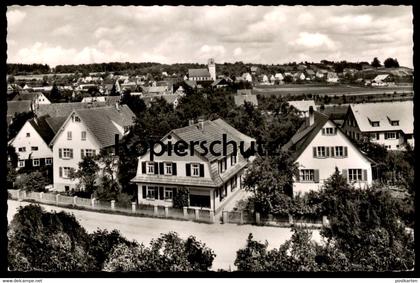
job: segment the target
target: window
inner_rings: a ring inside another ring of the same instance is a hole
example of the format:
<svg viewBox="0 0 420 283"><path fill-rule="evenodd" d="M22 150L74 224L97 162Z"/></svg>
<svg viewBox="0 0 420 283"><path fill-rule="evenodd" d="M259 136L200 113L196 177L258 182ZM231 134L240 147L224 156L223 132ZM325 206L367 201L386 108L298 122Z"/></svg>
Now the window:
<svg viewBox="0 0 420 283"><path fill-rule="evenodd" d="M65 148L63 148L63 158L68 159L74 158L73 157L73 149Z"/></svg>
<svg viewBox="0 0 420 283"><path fill-rule="evenodd" d="M73 132L69 131L67 133L67 140L72 140L72 133Z"/></svg>
<svg viewBox="0 0 420 283"><path fill-rule="evenodd" d="M371 140L379 140L379 133L370 133L369 135Z"/></svg>
<svg viewBox="0 0 420 283"><path fill-rule="evenodd" d="M172 200L173 196L173 189L171 188L165 188L164 191L164 199L167 200Z"/></svg>
<svg viewBox="0 0 420 283"><path fill-rule="evenodd" d="M75 122L81 122L80 118L77 116L75 116L74 119Z"/></svg>
<svg viewBox="0 0 420 283"><path fill-rule="evenodd" d="M148 185L146 192L146 197L149 199L156 199L157 195L156 197L155 191L156 193L155 187L149 187Z"/></svg>
<svg viewBox="0 0 420 283"><path fill-rule="evenodd" d="M324 128L323 131L324 135L335 135L335 131L336 129L332 127L327 127L329 128Z"/></svg>
<svg viewBox="0 0 420 283"><path fill-rule="evenodd" d="M378 121L374 121L372 122L371 123L372 127L379 127L380 126L380 122Z"/></svg>
<svg viewBox="0 0 420 283"><path fill-rule="evenodd" d="M219 161L219 172L222 173L226 171L227 167L227 159L226 157L224 158L223 159Z"/></svg>
<svg viewBox="0 0 420 283"><path fill-rule="evenodd" d="M335 149L335 156L338 157L344 157L344 147L342 146L336 146Z"/></svg>
<svg viewBox="0 0 420 283"><path fill-rule="evenodd" d="M36 146L32 146L31 149L33 151L38 151L38 147Z"/></svg>
<svg viewBox="0 0 420 283"><path fill-rule="evenodd" d="M25 147L21 147L17 149L19 150L17 151L22 152L26 152L26 148Z"/></svg>
<svg viewBox="0 0 420 283"><path fill-rule="evenodd" d="M349 177L349 181L361 181L362 179L362 169L349 169L348 173Z"/></svg>
<svg viewBox="0 0 420 283"><path fill-rule="evenodd" d="M87 131L82 131L81 134L81 139L82 141L86 140L86 135L87 137L86 132Z"/></svg>
<svg viewBox="0 0 420 283"><path fill-rule="evenodd" d="M52 158L46 158L45 160L45 164L48 165L52 165Z"/></svg>
<svg viewBox="0 0 420 283"><path fill-rule="evenodd" d="M33 159L33 163L32 161L34 167L36 167L40 166L40 160L38 159Z"/></svg>
<svg viewBox="0 0 420 283"><path fill-rule="evenodd" d="M96 150L92 149L86 149L85 152L85 156L92 157L96 155Z"/></svg>
<svg viewBox="0 0 420 283"><path fill-rule="evenodd" d="M300 170L300 181L307 182L313 182L314 180L314 170L312 169L302 169L304 170Z"/></svg>
<svg viewBox="0 0 420 283"><path fill-rule="evenodd" d="M70 167L69 167L63 167L63 172L62 177L65 178L71 178L69 177L71 169Z"/></svg>
<svg viewBox="0 0 420 283"><path fill-rule="evenodd" d="M198 176L200 175L200 171L199 164L191 164L192 173L191 176L199 177Z"/></svg>
<svg viewBox="0 0 420 283"><path fill-rule="evenodd" d="M25 161L23 160L19 160L18 163L18 167L20 168L25 166Z"/></svg>
<svg viewBox="0 0 420 283"><path fill-rule="evenodd" d="M396 139L396 133L394 132L386 132L385 135L385 139Z"/></svg>
<svg viewBox="0 0 420 283"><path fill-rule="evenodd" d="M399 121L397 120L393 121L391 121L391 125L394 126L399 126Z"/></svg>
<svg viewBox="0 0 420 283"><path fill-rule="evenodd" d="M174 174L172 172L172 163L164 163L164 174L166 175L170 175Z"/></svg>
<svg viewBox="0 0 420 283"><path fill-rule="evenodd" d="M147 162L147 174L154 174L154 170L155 166L154 167L154 162Z"/></svg>
<svg viewBox="0 0 420 283"><path fill-rule="evenodd" d="M26 133L26 137L30 137L30 133Z"/></svg>
<svg viewBox="0 0 420 283"><path fill-rule="evenodd" d="M235 165L237 162L237 156L232 154L231 157L231 166Z"/></svg>
<svg viewBox="0 0 420 283"><path fill-rule="evenodd" d="M237 186L237 175L235 175L231 180L231 191L233 191Z"/></svg>
<svg viewBox="0 0 420 283"><path fill-rule="evenodd" d="M323 146L318 146L317 149L317 157L326 157L326 148Z"/></svg>

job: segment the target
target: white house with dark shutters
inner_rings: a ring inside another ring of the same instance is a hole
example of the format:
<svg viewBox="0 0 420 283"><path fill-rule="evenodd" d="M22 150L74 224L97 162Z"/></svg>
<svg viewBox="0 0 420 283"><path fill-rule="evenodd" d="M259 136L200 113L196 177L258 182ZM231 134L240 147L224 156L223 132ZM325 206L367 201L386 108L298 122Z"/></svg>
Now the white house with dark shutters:
<svg viewBox="0 0 420 283"><path fill-rule="evenodd" d="M134 124L134 113L125 105L117 105L115 106L102 107L87 109L76 109L71 112L50 143L50 145L53 149L53 170L54 190L59 191L67 191L75 188L78 181L70 179L69 175L72 170L78 170L78 164L82 161L85 156L94 156L100 153L101 148L112 151L116 142L117 142L127 134L130 126Z"/></svg>
<svg viewBox="0 0 420 283"><path fill-rule="evenodd" d="M186 146L186 155L182 156L172 153L165 152L162 156L154 156L152 161L149 152L140 157L136 176L132 181L138 185L138 204L150 204L169 207L173 207L173 199L180 189L186 189L189 193L189 207L213 210L216 214L228 203L232 196L242 188L242 177L249 161L242 156L238 150L235 156L232 144L227 147L226 155L216 156L205 150L197 144L194 148ZM160 141L167 146L170 140L173 146L177 141L184 141L190 146L190 142L201 142L206 141L207 149L213 141L221 141L225 133L228 141L236 141L238 146L242 140L244 144L244 149L248 148L253 139L241 133L221 119L211 121L204 121L171 131ZM221 152L222 146L218 144L213 147L215 152ZM155 152L160 152L160 145L156 145Z"/></svg>
<svg viewBox="0 0 420 283"><path fill-rule="evenodd" d="M292 157L298 164L299 173L295 178L293 186L293 193L306 193L312 190L318 190L324 185L324 181L332 175L337 167L344 177L354 186L363 188L372 184L372 161L361 152L332 120L326 115L309 108L309 115L304 123L283 149L291 152Z"/></svg>

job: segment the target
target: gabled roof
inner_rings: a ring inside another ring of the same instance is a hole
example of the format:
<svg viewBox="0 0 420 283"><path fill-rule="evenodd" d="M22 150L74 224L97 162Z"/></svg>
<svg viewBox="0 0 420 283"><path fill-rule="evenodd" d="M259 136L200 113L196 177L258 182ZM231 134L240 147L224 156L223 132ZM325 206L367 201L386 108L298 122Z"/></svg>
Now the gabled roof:
<svg viewBox="0 0 420 283"><path fill-rule="evenodd" d="M7 116L11 116L13 117L16 113L29 112L32 110L31 107L32 101L30 100L22 100L20 101L7 101Z"/></svg>
<svg viewBox="0 0 420 283"><path fill-rule="evenodd" d="M400 102L395 101L395 102L372 103L356 104L350 105L350 108L355 118L361 132L388 131L396 131L400 130L407 134L412 134L414 130L414 124L413 101L404 101ZM369 121L369 119L372 121L379 121L379 127L373 127ZM394 121L399 120L399 126L392 126L390 120Z"/></svg>
<svg viewBox="0 0 420 283"><path fill-rule="evenodd" d="M293 107L297 110L301 112L305 112L309 111L309 107L312 106L315 110L315 101L313 100L300 100L298 101L288 101L288 104Z"/></svg>
<svg viewBox="0 0 420 283"><path fill-rule="evenodd" d="M214 141L222 141L223 134L226 134L228 141L236 141L239 147L240 142L244 141L246 147L253 139L243 134L237 130L221 119L216 120L212 121L207 120L202 123L202 128L200 128L199 123L189 126L172 130L171 133L183 140L189 144L191 141L198 142L206 141L208 146ZM203 156L206 159L211 162L220 159L225 156L215 156L209 152ZM222 145L217 143L214 147L215 152L222 152ZM227 154L230 155L233 151L232 146L227 146ZM201 147L195 147L198 153L202 153L203 151Z"/></svg>
<svg viewBox="0 0 420 283"><path fill-rule="evenodd" d="M30 92L24 91L26 92L21 91L23 92L20 92L11 100L14 101L30 100L32 101L36 99L39 95L43 95L43 93L41 92Z"/></svg>
<svg viewBox="0 0 420 283"><path fill-rule="evenodd" d="M101 107L105 106L108 104L105 102L83 103L79 102L74 102L70 103L60 103L44 104L40 104L37 108L35 113L39 116L43 116L48 115L51 117L56 117L65 116L67 117L73 110L78 109L90 108Z"/></svg>
<svg viewBox="0 0 420 283"><path fill-rule="evenodd" d="M257 96L252 94L248 95L239 94L234 96L234 101L237 106L240 106L245 104L245 102L247 102L251 103L256 106L258 106L258 103Z"/></svg>
<svg viewBox="0 0 420 283"><path fill-rule="evenodd" d="M189 75L188 76L189 78L194 77L206 77L211 78L211 76L208 70L209 69L203 68L201 69L189 69L188 72Z"/></svg>
<svg viewBox="0 0 420 283"><path fill-rule="evenodd" d="M321 113L314 110L314 121L313 125L309 126L309 117L306 120L298 130L292 137L289 142L284 145L282 149L291 151L291 156L295 161L311 142L322 128L326 124L329 119L327 115Z"/></svg>
<svg viewBox="0 0 420 283"><path fill-rule="evenodd" d="M377 82L381 82L386 79L389 75L390 74L380 74L376 76L372 81Z"/></svg>
<svg viewBox="0 0 420 283"><path fill-rule="evenodd" d="M55 133L57 133L66 120L67 118L66 116L56 117L43 116L46 117L45 120L46 122L53 131Z"/></svg>
<svg viewBox="0 0 420 283"><path fill-rule="evenodd" d="M122 139L122 134L114 124L114 123L122 127L133 125L135 116L128 106L124 105L120 105L118 110L115 106L102 107L87 109L78 109L71 111L79 117L96 139L100 147L102 148L111 146L115 144L115 134L119 134ZM52 145L59 134L58 132L57 134L51 142ZM68 121L71 115L69 115L66 120ZM65 127L66 121L61 128Z"/></svg>
<svg viewBox="0 0 420 283"><path fill-rule="evenodd" d="M219 79L218 79L211 84L212 87L217 86L219 84L227 84L227 80L225 78L221 78Z"/></svg>
<svg viewBox="0 0 420 283"><path fill-rule="evenodd" d="M49 125L46 120L47 116L42 116L44 117L34 118L28 121L33 128L35 129L45 142L48 145L54 137L56 132Z"/></svg>

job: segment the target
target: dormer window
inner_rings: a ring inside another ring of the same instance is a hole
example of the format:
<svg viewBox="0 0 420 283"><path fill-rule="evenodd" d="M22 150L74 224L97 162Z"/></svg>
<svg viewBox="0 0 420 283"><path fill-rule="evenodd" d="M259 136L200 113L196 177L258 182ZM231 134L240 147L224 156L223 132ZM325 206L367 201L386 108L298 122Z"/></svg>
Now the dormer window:
<svg viewBox="0 0 420 283"><path fill-rule="evenodd" d="M394 126L399 126L399 121L397 120L393 120L395 121L391 121L391 125Z"/></svg>
<svg viewBox="0 0 420 283"><path fill-rule="evenodd" d="M380 122L378 121L372 121L371 124L372 127L379 127L380 126Z"/></svg>
<svg viewBox="0 0 420 283"><path fill-rule="evenodd" d="M336 128L332 127L326 127L328 128L323 128L322 130L322 134L325 135L335 135L336 133Z"/></svg>
<svg viewBox="0 0 420 283"><path fill-rule="evenodd" d="M77 116L74 117L75 122L81 122L80 118Z"/></svg>

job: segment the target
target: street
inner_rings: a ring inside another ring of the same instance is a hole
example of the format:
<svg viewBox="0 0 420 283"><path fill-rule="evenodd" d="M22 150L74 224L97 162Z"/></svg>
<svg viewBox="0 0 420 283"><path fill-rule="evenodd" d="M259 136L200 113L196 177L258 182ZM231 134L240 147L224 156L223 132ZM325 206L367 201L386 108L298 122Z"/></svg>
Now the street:
<svg viewBox="0 0 420 283"><path fill-rule="evenodd" d="M193 234L197 239L203 242L209 247L214 250L216 257L213 263L213 270L221 269L230 270L228 268L235 269L234 262L237 250L244 247L249 233L253 233L254 239L261 241L267 240L269 244L269 248L277 248L283 243L291 237L291 229L286 228L246 225L226 224L206 224L187 221L180 221L163 219L139 217L99 213L90 211L75 210L51 206L42 204L41 206L48 211L65 211L74 214L77 219L84 228L89 232L94 232L97 228L111 230L116 229L120 231L127 239L145 243L149 243L153 238L157 238L162 233L173 231L177 232L184 239ZM10 222L19 207L30 203L8 200L8 221ZM318 230L313 230L313 239L317 241L321 240Z"/></svg>

